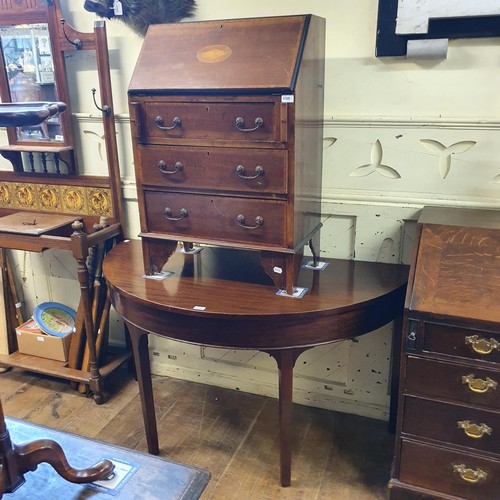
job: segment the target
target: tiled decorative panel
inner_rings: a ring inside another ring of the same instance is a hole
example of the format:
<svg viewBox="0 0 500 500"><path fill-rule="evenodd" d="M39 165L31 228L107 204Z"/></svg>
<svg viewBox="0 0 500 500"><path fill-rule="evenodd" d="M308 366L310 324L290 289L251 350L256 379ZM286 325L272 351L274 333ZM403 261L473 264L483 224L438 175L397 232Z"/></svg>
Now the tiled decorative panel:
<svg viewBox="0 0 500 500"><path fill-rule="evenodd" d="M84 215L100 215L113 217L113 210L110 188L102 188L66 185L40 184L25 183L0 181L0 208L4 208L44 212L53 212Z"/></svg>

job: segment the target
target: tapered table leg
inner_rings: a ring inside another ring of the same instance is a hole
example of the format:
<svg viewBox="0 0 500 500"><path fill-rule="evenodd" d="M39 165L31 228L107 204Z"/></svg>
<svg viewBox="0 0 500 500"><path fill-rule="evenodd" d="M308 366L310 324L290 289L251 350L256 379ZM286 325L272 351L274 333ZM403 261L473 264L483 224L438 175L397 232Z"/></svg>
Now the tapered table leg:
<svg viewBox="0 0 500 500"><path fill-rule="evenodd" d="M130 335L130 341L132 346L139 388L140 397L148 450L150 454L159 455L159 446L154 403L154 399L151 375L149 354L148 347L148 334L144 331L127 322L126 322Z"/></svg>
<svg viewBox="0 0 500 500"><path fill-rule="evenodd" d="M280 479L282 487L291 486L292 443L292 416L293 374L293 370L295 362L299 355L307 349L283 349L274 351L266 351L276 360L279 371L279 416L280 462Z"/></svg>

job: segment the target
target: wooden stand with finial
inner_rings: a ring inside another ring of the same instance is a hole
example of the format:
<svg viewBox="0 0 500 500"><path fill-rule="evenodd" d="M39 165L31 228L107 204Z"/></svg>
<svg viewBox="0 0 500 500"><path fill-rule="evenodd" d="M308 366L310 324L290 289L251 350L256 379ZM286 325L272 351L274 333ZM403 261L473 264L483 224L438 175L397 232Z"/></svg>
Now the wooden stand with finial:
<svg viewBox="0 0 500 500"><path fill-rule="evenodd" d="M24 483L24 473L35 470L39 464L45 462L50 464L62 478L73 483L86 483L104 479L109 477L114 469L113 463L108 460L104 460L87 469L75 469L70 466L61 447L57 442L47 439L39 439L26 444L16 445L11 442L8 430L6 425L2 406L0 401L0 498L7 492L13 492ZM30 103L26 105L22 103L13 103L0 106L0 126L19 126L26 123L33 124L44 122L50 116L65 109L65 105L61 103ZM89 348L94 346L89 340Z"/></svg>

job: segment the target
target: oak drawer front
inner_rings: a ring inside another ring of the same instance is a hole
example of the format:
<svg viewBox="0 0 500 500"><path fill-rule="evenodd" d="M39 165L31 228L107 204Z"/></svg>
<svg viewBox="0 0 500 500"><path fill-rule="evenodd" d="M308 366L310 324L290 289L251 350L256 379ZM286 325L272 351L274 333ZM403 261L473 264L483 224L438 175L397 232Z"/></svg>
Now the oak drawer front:
<svg viewBox="0 0 500 500"><path fill-rule="evenodd" d="M500 363L500 334L484 331L476 330L448 325L426 322L424 328L424 342L423 349L426 351L447 354L459 357L474 359L478 359L491 362Z"/></svg>
<svg viewBox="0 0 500 500"><path fill-rule="evenodd" d="M500 462L465 453L457 452L436 446L425 445L411 441L403 440L402 445L399 480L405 483L461 498L474 500L479 499L483 500L499 498L500 486Z"/></svg>
<svg viewBox="0 0 500 500"><path fill-rule="evenodd" d="M162 186L174 186L186 188L227 190L248 192L285 194L287 190L287 165L288 153L284 150L231 148L196 148L177 146L143 146L139 148L142 181L144 185Z"/></svg>
<svg viewBox="0 0 500 500"><path fill-rule="evenodd" d="M172 139L223 141L263 142L274 143L286 141L284 134L285 127L281 126L280 108L273 101L248 103L242 102L233 103L219 102L158 102L152 101L143 103L144 128L145 136L147 143L164 143Z"/></svg>
<svg viewBox="0 0 500 500"><path fill-rule="evenodd" d="M470 404L484 408L496 409L500 408L500 373L479 368L408 356L405 384L405 394L441 399L447 401Z"/></svg>
<svg viewBox="0 0 500 500"><path fill-rule="evenodd" d="M500 413L437 402L406 396L404 402L403 432L414 435L473 448L494 453L500 453Z"/></svg>
<svg viewBox="0 0 500 500"><path fill-rule="evenodd" d="M148 231L166 233L176 235L179 239L193 237L244 243L265 244L285 246L286 219L286 201L264 200L219 196L199 195L165 192L145 192L146 215Z"/></svg>

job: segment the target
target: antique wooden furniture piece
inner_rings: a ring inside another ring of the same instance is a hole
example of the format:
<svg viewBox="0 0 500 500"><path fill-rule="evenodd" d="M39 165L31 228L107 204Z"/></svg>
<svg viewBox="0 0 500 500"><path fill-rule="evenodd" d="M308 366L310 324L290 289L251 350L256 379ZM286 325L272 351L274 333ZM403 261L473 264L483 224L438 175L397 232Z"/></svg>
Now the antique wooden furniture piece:
<svg viewBox="0 0 500 500"><path fill-rule="evenodd" d="M498 499L500 492L500 441L498 436L500 422L500 211L425 207L421 214L415 252L411 268L405 308L400 396L394 469L390 485L390 499L440 498L445 499Z"/></svg>
<svg viewBox="0 0 500 500"><path fill-rule="evenodd" d="M36 85L42 85L42 58L49 53L53 77L46 77L45 82L55 80L55 97L67 105L65 113L48 118L46 124L57 118L49 128L49 140L38 131L20 127L7 127L10 144L1 148L0 151L12 161L13 171L0 171L0 217L18 213L32 214L35 221L37 214L61 214L72 215L78 220L72 228L70 224L37 235L27 234L23 231L0 231L0 252L10 249L37 252L52 249L71 251L77 263L81 297L77 320L77 331L73 334L68 363L59 362L22 354L17 351L14 319L8 327L10 338L9 352L0 355L0 364L17 367L64 378L91 390L97 403L103 402L103 379L130 356L130 352L121 352L106 359L104 354L100 357L98 332L103 311L109 310L104 293L95 300L94 273L99 280L98 266L90 265L91 257L100 249L123 237L120 180L105 25L103 21L95 22L93 33L80 33L65 23L57 0L31 0L27 2L11 2L0 5L0 37L5 70L0 71L0 86L2 101L7 104L13 96L12 71L21 72ZM104 132L107 168L102 176L85 175L84 169L78 170L71 137L71 111L64 59L71 52L81 51L95 51L96 65L96 76L102 101L102 120ZM11 54L22 53L23 59L11 68ZM50 132L52 125L60 128L56 138ZM101 221L105 227L97 232L92 231ZM59 167L61 161L67 164L67 172ZM96 302L98 306L93 314L91 305ZM34 99L27 97L28 105ZM27 44L21 52L21 44Z"/></svg>
<svg viewBox="0 0 500 500"><path fill-rule="evenodd" d="M165 459L97 441L11 418L6 418L7 424L13 440L23 442L38 439L58 441L71 458L71 463L77 466L85 465L103 458L109 458L118 463L132 464L136 470L117 490L110 493L103 489L96 489L91 485L70 483L59 478L54 470L46 464L41 464L35 472L26 475L25 482L20 489L4 497L13 500L24 500L28 498L69 499L79 499L90 498L94 500L125 499L172 500L193 500L198 499L208 483L210 475L205 470L169 461Z"/></svg>
<svg viewBox="0 0 500 500"><path fill-rule="evenodd" d="M304 245L309 243L315 256L319 255L320 206L322 166L324 51L325 20L309 15L297 16L154 25L149 28L129 87L129 100L145 268L147 273L159 272L180 241L190 250L194 242L261 251L262 265L278 287L292 293L297 277Z"/></svg>
<svg viewBox="0 0 500 500"><path fill-rule="evenodd" d="M356 337L380 327L402 314L408 267L400 265L334 260L322 272L301 268L298 284L309 289L302 299L277 296L273 283L260 266L259 253L218 247L205 248L202 254L191 255L177 252L168 261L166 269L175 273L162 281L144 277L142 247L138 240L122 242L108 254L104 262L104 270L114 307L124 319L129 328L138 378L148 449L153 454L159 453L148 349L148 333L195 344L232 349L253 349L267 352L276 360L279 370L279 385L281 484L287 486L291 484L292 394L293 366L299 354L315 346Z"/></svg>
<svg viewBox="0 0 500 500"><path fill-rule="evenodd" d="M91 482L108 478L113 473L114 465L110 460L103 460L99 457L99 461L93 466L86 469L74 469L68 462L60 443L47 437L46 434L35 440L29 442L23 441L23 444L14 444L10 438L11 423L8 430L0 401L0 498L6 493L12 493L22 486L20 498L29 498L30 494L24 486L26 473L36 470L39 465L44 462L50 464L58 475L68 482L78 484ZM43 487L37 491L38 495L32 490L33 495L38 496L41 491L47 492Z"/></svg>
<svg viewBox="0 0 500 500"><path fill-rule="evenodd" d="M84 483L108 478L114 469L113 463L108 460L101 461L91 468L80 470L75 469L70 466L60 445L55 441L46 438L18 445L12 443L6 424L2 406L0 401L0 498L6 492L12 492L23 485L25 473L36 469L41 462L46 462L52 465L60 476L73 483ZM38 125L66 109L66 104L59 102L51 103L40 102L27 104L0 104L0 126L14 126ZM23 490L24 497L29 496Z"/></svg>

